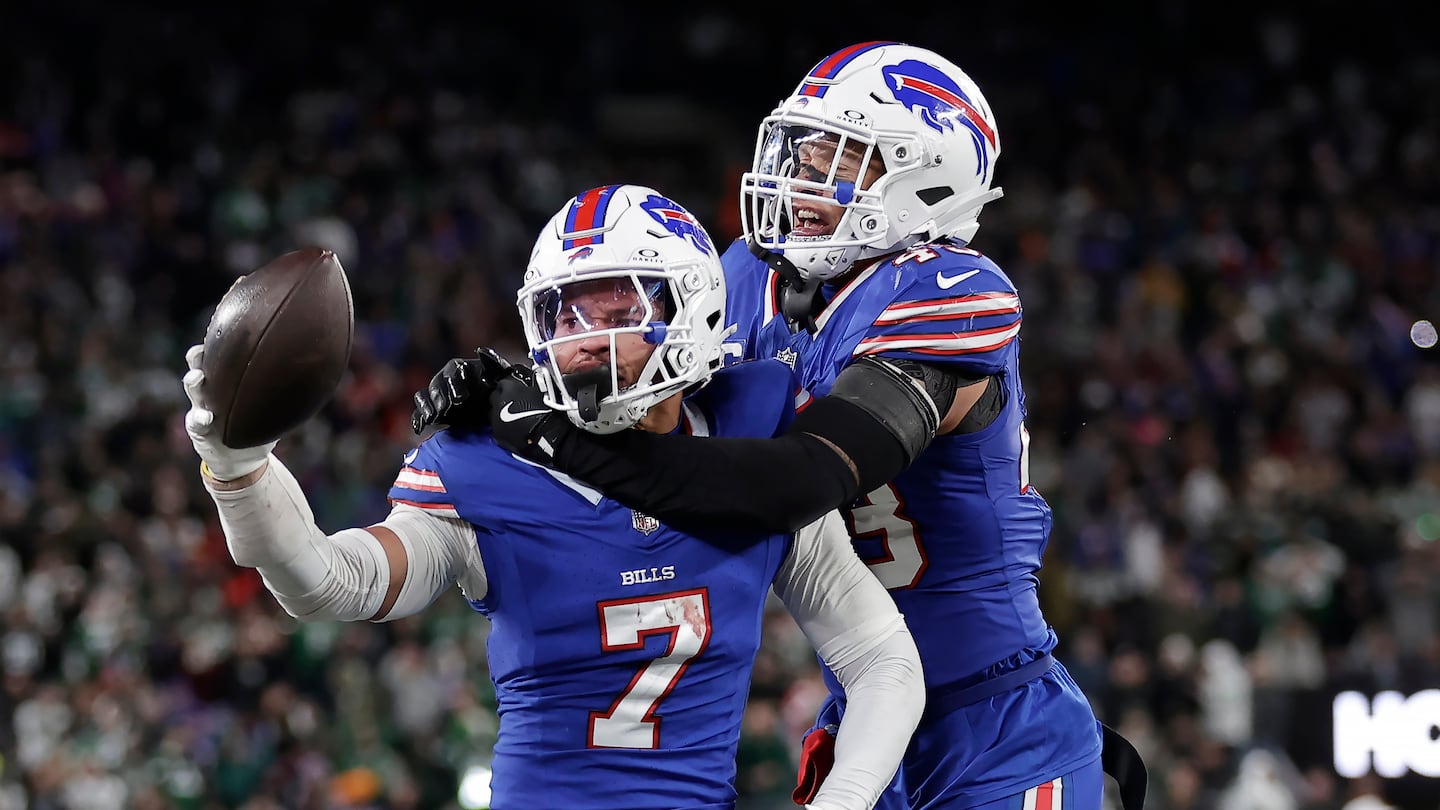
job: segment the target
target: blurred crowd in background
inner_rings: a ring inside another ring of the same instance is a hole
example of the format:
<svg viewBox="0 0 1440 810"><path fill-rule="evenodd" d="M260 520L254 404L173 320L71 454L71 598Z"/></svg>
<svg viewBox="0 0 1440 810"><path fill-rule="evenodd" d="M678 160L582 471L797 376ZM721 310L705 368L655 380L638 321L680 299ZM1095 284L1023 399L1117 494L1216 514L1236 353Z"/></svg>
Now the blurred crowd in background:
<svg viewBox="0 0 1440 810"><path fill-rule="evenodd" d="M817 59L853 41L890 37L937 49L979 81L999 119L1003 199L987 208L974 245L1005 266L1022 293L1033 480L1056 511L1040 589L1065 662L1103 718L1135 741L1151 766L1151 810L1327 810L1438 806L1436 780L1341 779L1330 763L1330 700L1338 689L1417 691L1440 681L1440 349L1425 349L1424 319L1440 320L1440 63L1424 29L1379 1L1358 21L1345 6L1321 1L1298 17L1257 11L1217 28L1207 5L1175 2L1106 16L958 8L899 31L866 7L797 25L699 9L685 19L578 9L570 21L496 22L478 8L445 12L362 4L297 12L246 6L160 16L114 5L37 5L0 23L0 809L454 808L463 774L484 765L497 728L484 656L486 624L456 593L417 618L386 625L297 625L274 604L254 573L231 564L182 425L184 348L200 339L214 304L237 276L305 243L336 249L354 286L358 333L351 370L325 412L279 446L328 532L377 520L411 436L409 396L449 357L489 344L515 356L523 350L513 298L535 231L568 196L600 182L649 183L692 208L720 241L739 235L735 187L761 118ZM799 739L823 693L812 651L779 609L758 662L738 760L743 809L787 807Z"/></svg>

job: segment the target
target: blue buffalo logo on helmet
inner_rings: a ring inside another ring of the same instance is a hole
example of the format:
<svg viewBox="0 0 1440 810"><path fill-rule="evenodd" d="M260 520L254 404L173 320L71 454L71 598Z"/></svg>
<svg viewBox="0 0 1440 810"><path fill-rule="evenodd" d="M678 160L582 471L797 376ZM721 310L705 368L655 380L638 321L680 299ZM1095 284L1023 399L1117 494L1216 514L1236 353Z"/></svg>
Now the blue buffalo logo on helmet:
<svg viewBox="0 0 1440 810"><path fill-rule="evenodd" d="M690 213L676 203L664 197L653 194L639 205L644 210L670 233L689 240L696 248L708 255L713 254L713 247L708 236Z"/></svg>
<svg viewBox="0 0 1440 810"><path fill-rule="evenodd" d="M572 264L577 260L586 258L593 254L594 250L593 248L587 245L578 249L568 257L567 263Z"/></svg>
<svg viewBox="0 0 1440 810"><path fill-rule="evenodd" d="M969 130L977 155L977 175L986 176L990 162L990 150L997 147L996 136L993 128L962 89L941 71L933 66L917 60L905 60L896 65L883 67L882 72L895 99L918 113L926 124L938 132L953 131L957 123Z"/></svg>

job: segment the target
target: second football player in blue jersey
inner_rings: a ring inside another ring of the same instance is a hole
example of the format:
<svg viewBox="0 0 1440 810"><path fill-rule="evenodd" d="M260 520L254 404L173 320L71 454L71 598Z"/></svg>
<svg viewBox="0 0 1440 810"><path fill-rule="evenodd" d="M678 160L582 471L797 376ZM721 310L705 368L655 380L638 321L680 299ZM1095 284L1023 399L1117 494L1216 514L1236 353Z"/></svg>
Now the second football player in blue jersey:
<svg viewBox="0 0 1440 810"><path fill-rule="evenodd" d="M1103 734L1083 694L1052 655L1058 640L1040 611L1036 581L1051 528L1051 510L1029 481L1024 389L1019 368L1021 298L1005 272L971 245L983 206L1000 195L992 181L1001 143L994 115L973 79L931 50L871 41L842 49L817 63L762 124L752 168L741 180L746 237L725 254L735 355L785 360L814 399L780 438L712 440L637 434L588 436L549 416L496 429L501 444L548 462L631 505L681 526L791 528L843 504L854 547L905 613L924 662L930 707L884 808L1100 808ZM1127 806L1144 795L1143 767L1126 743L1106 730L1106 766L1121 778ZM535 393L512 380L499 382L491 407L532 400ZM848 709L843 689L832 680L832 699L817 722L817 732Z"/></svg>

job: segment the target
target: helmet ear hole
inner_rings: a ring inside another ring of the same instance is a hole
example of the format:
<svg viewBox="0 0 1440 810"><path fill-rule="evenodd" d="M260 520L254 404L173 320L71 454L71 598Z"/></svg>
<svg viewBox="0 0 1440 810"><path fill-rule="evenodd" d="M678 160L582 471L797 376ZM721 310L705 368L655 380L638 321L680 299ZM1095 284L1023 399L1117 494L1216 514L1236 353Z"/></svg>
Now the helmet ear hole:
<svg viewBox="0 0 1440 810"><path fill-rule="evenodd" d="M916 196L924 203L928 206L933 206L945 199L954 195L954 189L948 186L937 186L916 191Z"/></svg>
<svg viewBox="0 0 1440 810"><path fill-rule="evenodd" d="M662 353L661 364L665 375L671 378L677 378L683 376L684 353L689 349L680 347L672 347Z"/></svg>

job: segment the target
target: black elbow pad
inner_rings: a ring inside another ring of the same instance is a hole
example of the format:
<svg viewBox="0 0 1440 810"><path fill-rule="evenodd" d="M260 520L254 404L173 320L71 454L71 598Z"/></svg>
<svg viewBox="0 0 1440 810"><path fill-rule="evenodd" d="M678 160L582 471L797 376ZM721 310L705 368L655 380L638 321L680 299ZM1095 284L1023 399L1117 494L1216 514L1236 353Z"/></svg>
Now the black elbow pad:
<svg viewBox="0 0 1440 810"><path fill-rule="evenodd" d="M927 389L929 382L895 361L867 355L855 361L839 374L828 396L844 400L867 412L888 429L902 447L907 467L934 438L943 414L953 401L955 388L952 380L943 409ZM914 362L917 371L922 373L930 367Z"/></svg>
<svg viewBox="0 0 1440 810"><path fill-rule="evenodd" d="M797 418L790 431L808 433L823 439L837 448L856 479L860 492L866 493L887 482L908 467L933 439L940 421L940 413L935 401L919 381L891 361L867 357L856 361L841 372L829 394L816 401Z"/></svg>

